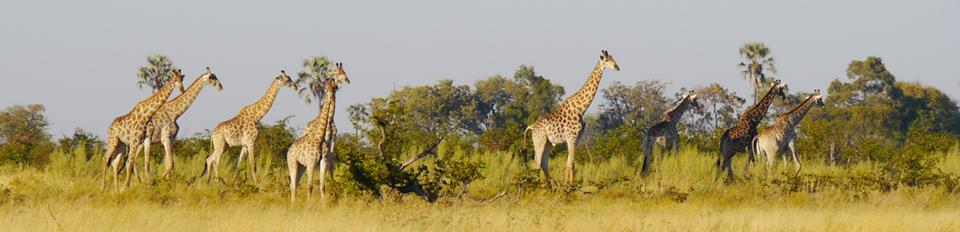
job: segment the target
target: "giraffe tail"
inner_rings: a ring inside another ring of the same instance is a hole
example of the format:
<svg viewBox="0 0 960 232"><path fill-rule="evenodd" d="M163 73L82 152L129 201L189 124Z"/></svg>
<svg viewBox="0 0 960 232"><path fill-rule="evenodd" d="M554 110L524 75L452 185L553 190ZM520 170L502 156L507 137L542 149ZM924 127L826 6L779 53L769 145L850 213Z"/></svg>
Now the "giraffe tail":
<svg viewBox="0 0 960 232"><path fill-rule="evenodd" d="M523 138L524 136L524 143L526 143L527 137L526 137L528 130L529 132L532 128L532 126L527 126L522 135Z"/></svg>
<svg viewBox="0 0 960 232"><path fill-rule="evenodd" d="M641 172L642 177L646 177L649 173L651 165L652 159L652 140L650 135L646 134L642 141L642 147L641 147L643 155L643 161L642 165Z"/></svg>
<svg viewBox="0 0 960 232"><path fill-rule="evenodd" d="M755 136L751 141L750 148L752 149L752 153L750 152L748 152L750 156L750 157L747 158L752 162L755 162L755 157L759 157L760 156L759 151L759 136Z"/></svg>

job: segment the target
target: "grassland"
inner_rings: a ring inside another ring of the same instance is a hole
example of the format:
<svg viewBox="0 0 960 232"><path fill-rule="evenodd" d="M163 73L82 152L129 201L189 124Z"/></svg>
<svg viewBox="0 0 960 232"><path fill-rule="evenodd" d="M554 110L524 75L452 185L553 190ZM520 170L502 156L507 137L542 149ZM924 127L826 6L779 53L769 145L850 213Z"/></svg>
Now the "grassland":
<svg viewBox="0 0 960 232"><path fill-rule="evenodd" d="M226 183L187 182L200 172L202 155L182 160L174 180L146 180L123 192L100 190L99 169L96 159L87 162L82 152L57 152L51 156L51 163L43 168L0 166L0 231L284 231L393 231L526 231L530 230L599 231L960 231L960 193L955 185L960 171L960 151L955 150L939 155L938 173L948 176L943 184L920 187L885 187L879 164L864 163L848 166L829 166L807 159L802 175L796 177L782 172L783 167L767 173L760 165L751 168L751 178L742 178L728 187L714 181L714 155L691 150L657 160L653 175L645 179L637 178L637 165L621 157L601 162L579 164L579 184L547 188L518 181L532 175L527 164L507 153L488 153L471 157L486 164L483 178L470 184L465 194L443 198L429 204L416 196L391 194L378 198L332 194L324 200L315 194L312 199L300 199L294 206L289 203L285 169L270 163L262 163L261 184L254 185L233 174L247 170L234 170L231 161L223 164ZM551 164L554 176L562 176L562 163L555 158ZM737 174L742 177L743 159L735 160Z"/></svg>

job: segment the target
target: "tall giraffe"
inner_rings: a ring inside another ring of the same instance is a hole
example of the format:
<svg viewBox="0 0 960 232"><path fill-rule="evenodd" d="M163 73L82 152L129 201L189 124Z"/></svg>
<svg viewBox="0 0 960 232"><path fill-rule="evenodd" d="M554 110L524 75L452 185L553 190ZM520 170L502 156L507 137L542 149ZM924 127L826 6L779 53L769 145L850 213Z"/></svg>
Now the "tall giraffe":
<svg viewBox="0 0 960 232"><path fill-rule="evenodd" d="M177 123L178 118L186 112L191 106L205 85L213 86L218 91L222 91L222 84L214 73L207 67L205 72L199 77L187 88L185 92L166 103L151 118L146 128L146 136L143 143L144 159L144 166L143 170L146 175L150 175L150 147L152 142L160 142L163 146L165 152L163 161L165 168L163 178L170 178L174 164L172 152L172 146L178 133L179 127Z"/></svg>
<svg viewBox="0 0 960 232"><path fill-rule="evenodd" d="M738 122L735 126L724 131L721 138L720 145L720 155L716 163L718 168L717 178L719 178L722 172L726 170L728 183L734 180L731 164L732 158L736 153L746 151L748 154L747 165L754 159L753 150L749 146L752 140L757 134L757 127L759 123L765 115L775 96L785 98L786 84L777 80L760 101L747 111L742 114Z"/></svg>
<svg viewBox="0 0 960 232"><path fill-rule="evenodd" d="M812 95L808 97L795 108L778 116L774 125L762 129L753 140L752 146L757 156L763 157L766 154L766 167L769 171L773 164L773 161L779 152L789 150L796 164L795 175L799 174L802 166L795 144L797 138L796 131L796 127L810 109L814 106L823 107L824 104L819 89L816 89ZM783 161L785 168L789 157L785 156Z"/></svg>
<svg viewBox="0 0 960 232"><path fill-rule="evenodd" d="M201 176L207 175L207 182L209 182L211 176L207 173L212 169L214 175L219 178L219 165L222 154L227 147L242 146L240 151L241 155L245 153L249 154L249 163L251 167L251 173L253 181L257 183L256 168L256 160L254 144L259 134L259 128L260 120L268 113L274 102L281 87L288 87L295 90L298 89L296 85L282 69L279 75L271 83L264 96L254 103L243 107L236 116L228 120L219 123L211 133L211 142L213 145L213 152L207 157L205 167Z"/></svg>
<svg viewBox="0 0 960 232"><path fill-rule="evenodd" d="M160 90L154 93L148 98L137 103L135 107L128 113L114 119L108 129L107 146L103 161L104 170L102 176L101 190L106 187L106 182L108 169L113 168L114 183L115 187L119 187L118 177L119 173L119 162L124 161L120 157L126 154L125 177L125 185L120 190L130 185L130 176L131 172L135 167L135 159L145 135L146 126L150 119L162 106L167 100L175 88L179 89L181 93L185 92L182 82L183 76L180 70L171 70L171 80L165 84ZM116 155L117 150L123 150L123 153Z"/></svg>
<svg viewBox="0 0 960 232"><path fill-rule="evenodd" d="M574 178L574 162L576 142L583 128L582 116L589 107L598 89L604 70L608 69L621 70L612 56L604 49L599 60L593 69L587 81L578 91L561 102L556 109L542 116L533 124L526 128L524 135L527 130L532 130L532 140L535 152L535 162L539 164L544 180L549 181L548 160L551 146L566 143L568 152L566 167L566 182L571 183Z"/></svg>
<svg viewBox="0 0 960 232"><path fill-rule="evenodd" d="M652 156L654 141L660 150L662 156L671 151L678 153L680 148L679 141L679 135L676 126L685 112L691 109L698 109L703 107L698 101L698 97L692 90L684 95L674 108L664 113L664 116L662 121L652 126L646 133L642 143L643 155L642 175L645 176L649 173L650 166L652 161Z"/></svg>
<svg viewBox="0 0 960 232"><path fill-rule="evenodd" d="M302 135L297 139L293 143L288 150L287 157L287 162L290 180L290 191L291 203L295 200L296 187L301 175L305 172L307 176L306 185L308 199L312 192L313 171L316 165L320 164L320 175L319 179L321 196L325 196L324 183L325 185L325 171L331 163L330 157L327 157L332 149L332 131L330 126L335 113L336 93L339 89L340 85L350 83L344 70L338 62L335 74L331 75L334 79L323 84L327 94L325 98L323 107L321 111L315 119L308 123Z"/></svg>

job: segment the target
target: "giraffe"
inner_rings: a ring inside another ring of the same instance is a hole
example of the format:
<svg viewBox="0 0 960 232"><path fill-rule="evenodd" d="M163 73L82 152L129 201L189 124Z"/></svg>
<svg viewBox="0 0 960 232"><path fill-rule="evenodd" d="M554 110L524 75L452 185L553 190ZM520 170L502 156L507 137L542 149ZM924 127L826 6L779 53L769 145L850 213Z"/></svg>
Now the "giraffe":
<svg viewBox="0 0 960 232"><path fill-rule="evenodd" d="M201 176L207 176L207 182L209 182L211 177L207 172L212 170L213 174L220 180L219 167L220 159L227 146L242 146L240 154L249 153L249 164L251 168L252 181L257 182L256 169L256 159L254 145L259 133L258 125L260 124L260 120L268 113L274 102L281 87L288 87L294 90L299 89L296 85L282 69L279 75L272 81L265 94L259 100L252 104L243 107L235 117L219 123L211 133L211 142L213 146L213 152L206 158L205 167L202 172Z"/></svg>
<svg viewBox="0 0 960 232"><path fill-rule="evenodd" d="M304 172L307 177L306 181L307 197L311 197L312 190L313 170L320 163L320 175L319 179L321 196L325 196L324 183L325 185L325 172L331 163L328 156L332 150L332 134L336 132L330 127L335 111L336 93L343 83L349 84L349 80L341 64L337 63L336 72L332 76L334 80L324 83L324 87L327 93L325 97L323 106L321 111L315 119L308 123L301 136L295 140L288 150L287 157L287 162L290 180L290 199L293 203L295 199L297 183Z"/></svg>
<svg viewBox="0 0 960 232"><path fill-rule="evenodd" d="M188 87L184 93L164 104L151 118L146 128L146 136L143 142L144 160L144 172L149 176L150 170L150 147L152 142L159 142L163 145L165 154L163 161L165 167L164 178L170 178L174 164L172 153L172 146L178 132L179 127L176 121L182 115L189 109L204 86L209 85L215 87L218 91L222 91L222 84L214 73L207 67L205 72L199 77Z"/></svg>
<svg viewBox="0 0 960 232"><path fill-rule="evenodd" d="M812 95L808 97L795 108L778 116L774 125L762 129L752 141L752 146L757 156L763 157L766 154L766 167L768 171L772 166L777 154L783 151L789 150L796 164L795 175L799 174L802 167L795 144L797 138L796 131L796 127L808 111L814 106L823 107L824 104L819 89L815 89ZM785 156L783 161L785 168L789 157Z"/></svg>
<svg viewBox="0 0 960 232"><path fill-rule="evenodd" d="M120 157L126 155L126 162L125 183L121 190L130 185L130 177L131 171L135 168L134 161L139 150L145 134L146 126L150 119L162 106L167 100L175 88L179 89L183 94L185 91L182 84L183 76L180 70L171 70L171 80L165 84L160 90L154 93L148 98L137 103L135 107L128 113L114 119L108 129L108 132L106 152L103 158L103 164L104 170L102 176L101 189L105 189L107 177L108 169L113 168L114 183L115 187L119 187L118 177L120 165L119 163L123 161ZM120 154L115 153L120 150L124 151Z"/></svg>
<svg viewBox="0 0 960 232"><path fill-rule="evenodd" d="M683 96L674 108L664 113L664 116L662 121L652 126L646 133L642 143L643 155L642 176L648 175L652 159L652 155L654 143L659 147L662 156L671 151L678 153L680 148L679 143L679 135L676 126L685 112L691 109L698 109L703 107L698 101L698 96L692 90Z"/></svg>
<svg viewBox="0 0 960 232"><path fill-rule="evenodd" d="M718 170L716 177L719 178L723 171L727 170L727 184L734 180L731 164L732 158L736 153L745 151L748 153L747 166L754 158L753 151L750 145L751 140L757 135L757 126L766 113L775 96L785 98L786 84L776 80L773 84L769 91L764 95L762 99L751 108L742 114L738 122L735 126L724 131L721 138L720 147L720 154L716 163Z"/></svg>
<svg viewBox="0 0 960 232"><path fill-rule="evenodd" d="M620 69L616 61L606 50L602 50L602 54L585 83L578 91L561 102L556 109L540 117L536 122L525 129L524 134L532 130L532 137L535 153L535 160L542 172L542 179L549 182L548 160L551 146L566 143L568 152L566 167L566 183L573 183L575 165L574 162L576 142L583 128L582 116L589 107L598 89L601 78L605 69L613 69L619 71Z"/></svg>

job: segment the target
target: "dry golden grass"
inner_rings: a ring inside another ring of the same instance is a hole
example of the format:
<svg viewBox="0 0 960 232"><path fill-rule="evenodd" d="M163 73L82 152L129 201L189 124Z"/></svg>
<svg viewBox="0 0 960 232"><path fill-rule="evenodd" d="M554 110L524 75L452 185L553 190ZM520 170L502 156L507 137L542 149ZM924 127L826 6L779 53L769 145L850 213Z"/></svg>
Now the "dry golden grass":
<svg viewBox="0 0 960 232"><path fill-rule="evenodd" d="M149 203L118 205L95 205L88 202L63 202L55 201L24 205L0 207L0 222L7 231L157 231L430 231L517 231L546 230L575 231L956 231L960 230L960 209L953 207L928 208L909 205L880 205L868 203L851 203L823 207L809 206L805 207L785 206L710 207L706 205L625 203L605 200L568 203L529 203L517 204L499 203L491 205L461 204L456 205L413 203L343 203L328 205L315 204L293 207L282 204L237 203L205 206L167 206Z"/></svg>
<svg viewBox="0 0 960 232"><path fill-rule="evenodd" d="M0 223L2 231L364 231L535 231L549 230L570 231L960 231L960 194L944 187L900 188L890 191L873 190L869 187L840 190L836 186L815 191L787 191L773 182L786 179L780 174L764 174L761 168L754 169L755 176L729 186L722 186L713 181L712 156L686 150L680 155L659 160L653 175L644 181L635 177L637 169L618 158L602 163L585 163L580 167L581 186L566 190L514 186L509 182L524 173L524 164L503 154L487 154L478 158L488 165L484 172L485 178L471 184L468 195L444 198L434 203L428 203L413 196L389 195L379 199L337 195L323 201L317 197L299 200L295 206L288 203L285 177L282 170L265 169L264 183L257 185L186 184L183 177L170 181L149 181L135 185L124 192L100 191L96 162L76 160L65 154L54 154L51 165L44 169L7 166L0 166ZM808 161L803 172L808 175L829 176L870 175L876 167L866 164L844 167L831 167ZM960 170L960 152L945 154L938 169L956 176ZM562 172L561 162L553 162L554 172ZM737 174L742 175L742 159L737 161ZM487 202L500 192L506 192L502 197ZM188 169L182 172L190 174L199 170Z"/></svg>

